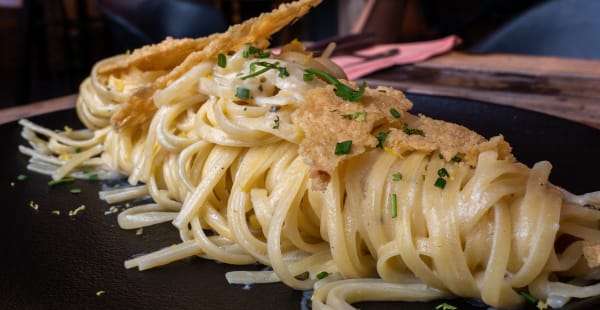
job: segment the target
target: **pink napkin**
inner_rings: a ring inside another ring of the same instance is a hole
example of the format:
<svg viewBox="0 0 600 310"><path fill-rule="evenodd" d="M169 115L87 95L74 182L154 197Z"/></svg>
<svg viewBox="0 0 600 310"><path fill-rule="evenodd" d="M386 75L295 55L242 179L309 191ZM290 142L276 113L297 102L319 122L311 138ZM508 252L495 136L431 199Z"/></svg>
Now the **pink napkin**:
<svg viewBox="0 0 600 310"><path fill-rule="evenodd" d="M395 65L407 64L422 61L434 56L450 50L460 43L460 37L451 35L437 40L412 43L388 44L377 45L364 49L356 51L351 55L342 55L332 57L332 61L336 63L344 70L347 75L349 80L354 80L379 70Z"/></svg>

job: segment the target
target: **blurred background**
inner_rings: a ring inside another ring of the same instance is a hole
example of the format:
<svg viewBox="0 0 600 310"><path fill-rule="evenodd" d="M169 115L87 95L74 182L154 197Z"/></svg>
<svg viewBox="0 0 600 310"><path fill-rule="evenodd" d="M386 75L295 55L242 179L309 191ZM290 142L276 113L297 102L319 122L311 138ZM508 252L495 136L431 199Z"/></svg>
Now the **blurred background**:
<svg viewBox="0 0 600 310"><path fill-rule="evenodd" d="M167 35L175 37L197 37L226 30L228 26L270 10L287 1L263 0L133 0L0 0L0 108L71 94L77 92L79 84L89 73L94 63L103 58L130 50L145 44L160 42ZM457 34L464 40L459 49L469 49L519 14L545 1L541 0L387 0L387 6L373 12L379 17L361 25L363 31L376 32L378 42L403 42L434 39L450 34ZM326 0L307 16L272 37L272 45L279 45L294 39L313 41L348 34L356 27L361 13L369 0Z"/></svg>

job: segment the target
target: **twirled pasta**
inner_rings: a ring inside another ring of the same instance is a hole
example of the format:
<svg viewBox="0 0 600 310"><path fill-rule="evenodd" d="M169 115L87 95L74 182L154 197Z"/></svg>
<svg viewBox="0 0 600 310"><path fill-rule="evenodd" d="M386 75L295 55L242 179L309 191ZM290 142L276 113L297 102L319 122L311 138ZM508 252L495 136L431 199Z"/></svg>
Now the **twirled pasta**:
<svg viewBox="0 0 600 310"><path fill-rule="evenodd" d="M563 306L569 299L600 295L596 265L600 259L586 256L584 252L600 245L599 212L590 206L600 207L600 191L577 197L548 183L551 165L542 161L530 168L514 160L500 136L487 141L462 128L412 115L405 110L411 106L399 92L386 88L366 89L361 102L348 102L336 97L327 82L307 73L306 68L316 68L338 77L342 73L325 58L315 59L296 42L283 48L280 55L252 55L252 45L222 54L227 64L212 58L200 62L151 96L156 109L148 123L137 126L111 127L110 120L122 105L165 72L141 70L134 67L105 77L97 68L122 61L123 55L100 62L82 84L76 110L87 130L55 133L23 120L24 134L34 148L21 147L23 152L31 157L31 169L59 178L68 175L82 178L91 165L104 178L114 177L114 171L126 175L133 188L102 192L100 197L113 204L149 194L155 203L133 207L119 214L119 225L127 230L172 220L183 242L125 262L126 267L144 270L194 255L231 264L259 263L272 267L272 271L227 273L230 283L282 282L296 289L313 290L313 308L347 308L349 303L368 300L430 300L454 295L477 298L494 307L515 307L523 301L517 290L525 290L554 307ZM338 120L330 126L356 126L365 132L364 143L353 145L351 152L342 155L318 154L331 158L334 165L329 171L311 151L328 145L306 129L328 112ZM308 109L321 93L335 108L321 113ZM469 144L472 148L443 141L450 138ZM397 109L393 115L379 113L382 107ZM249 97L235 93L238 89L249 90ZM454 129L452 137L441 129ZM353 115L343 109L358 109Z"/></svg>

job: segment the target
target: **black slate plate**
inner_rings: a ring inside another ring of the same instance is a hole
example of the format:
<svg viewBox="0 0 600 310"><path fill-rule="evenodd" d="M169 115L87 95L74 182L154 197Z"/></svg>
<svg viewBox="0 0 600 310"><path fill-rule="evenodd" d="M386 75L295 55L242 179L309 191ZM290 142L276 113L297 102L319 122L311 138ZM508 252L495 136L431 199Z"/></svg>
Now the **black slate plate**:
<svg viewBox="0 0 600 310"><path fill-rule="evenodd" d="M49 177L26 171L27 158L18 152L17 146L22 143L19 124L12 123L0 126L4 149L0 154L3 170L0 176L1 199L0 230L0 309L300 309L308 303L302 292L292 290L281 284L255 285L248 287L227 284L223 274L230 270L247 270L249 266L237 267L194 258L144 272L123 269L123 261L133 255L160 248L179 241L177 234L168 224L145 228L142 235L120 229L116 222L116 214L104 215L110 206L98 199L97 191L108 184L91 181L80 181L50 188L47 184ZM479 132L487 137L501 133L513 146L515 155L524 163L530 165L539 160L550 160L554 165L551 181L577 193L600 190L600 131L589 127L536 113L478 102L440 97L410 95L415 104L413 111L462 124ZM32 120L51 128L80 127L73 109L37 117ZM404 309L434 309L441 301L425 303L368 303L359 305L362 309L397 307ZM600 306L600 297L570 303L567 309L581 309ZM462 309L481 308L470 300L456 299L448 302ZM86 209L74 217L68 217L67 212L85 204ZM72 188L82 188L81 194L75 195L68 192ZM37 212L29 207L30 200L39 205ZM28 178L22 182L16 179L19 174L27 174ZM61 216L53 215L53 210L60 210ZM101 290L106 292L100 296L95 295Z"/></svg>

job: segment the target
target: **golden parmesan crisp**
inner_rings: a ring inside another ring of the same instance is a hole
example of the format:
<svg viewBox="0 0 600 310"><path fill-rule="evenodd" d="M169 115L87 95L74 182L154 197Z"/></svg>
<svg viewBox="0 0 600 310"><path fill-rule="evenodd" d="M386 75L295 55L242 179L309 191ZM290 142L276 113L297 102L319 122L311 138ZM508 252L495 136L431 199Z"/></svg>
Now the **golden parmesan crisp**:
<svg viewBox="0 0 600 310"><path fill-rule="evenodd" d="M104 68L98 71L107 73L127 68L133 65L139 65L147 67L153 70L168 70L168 72L156 79L152 86L147 89L140 90L131 100L125 102L111 118L111 124L117 128L128 126L136 126L143 125L149 121L157 109L152 100L152 95L157 91L163 89L197 64L207 60L215 59L219 53L225 53L239 50L249 43L260 48L266 48L269 44L268 38L282 28L305 14L313 7L319 4L322 0L302 0L292 3L282 4L275 10L230 27L226 32L212 35L203 39L189 41L168 39L164 42L135 51L119 65L112 67ZM159 60L159 64L152 63Z"/></svg>
<svg viewBox="0 0 600 310"><path fill-rule="evenodd" d="M376 127L389 123L400 122L388 112L393 108L403 114L413 106L401 92L388 88L366 89L361 102L352 102L344 100L335 95L333 86L329 85L325 87L312 89L306 95L306 102L300 106L293 116L293 121L301 128L305 135L304 139L300 144L299 152L311 169L311 174L316 188L324 188L328 182L331 175L341 160L358 155L376 147L378 141L372 132ZM338 155L334 153L337 143L349 140L353 141L349 155Z"/></svg>
<svg viewBox="0 0 600 310"><path fill-rule="evenodd" d="M390 128L390 132L385 142L385 147L390 149L396 154L400 156L409 152L418 151L428 153L438 152L443 156L445 160L450 161L453 157L458 156L467 163L472 166L476 166L478 154L487 150L497 150L499 154L499 158L507 158L510 154L510 146L505 142L501 136L496 137L489 141L482 136L471 130L463 126L445 121L433 119L420 114L418 117L409 117L407 123L399 128Z"/></svg>
<svg viewBox="0 0 600 310"><path fill-rule="evenodd" d="M188 38L182 39L175 39L168 37L160 43L151 45L147 45L135 50L129 56L120 58L119 61L108 63L98 68L98 74L103 75L117 75L121 72L134 67L143 71L170 70L179 64L192 52L204 48L215 34L210 36L197 39L192 39Z"/></svg>

